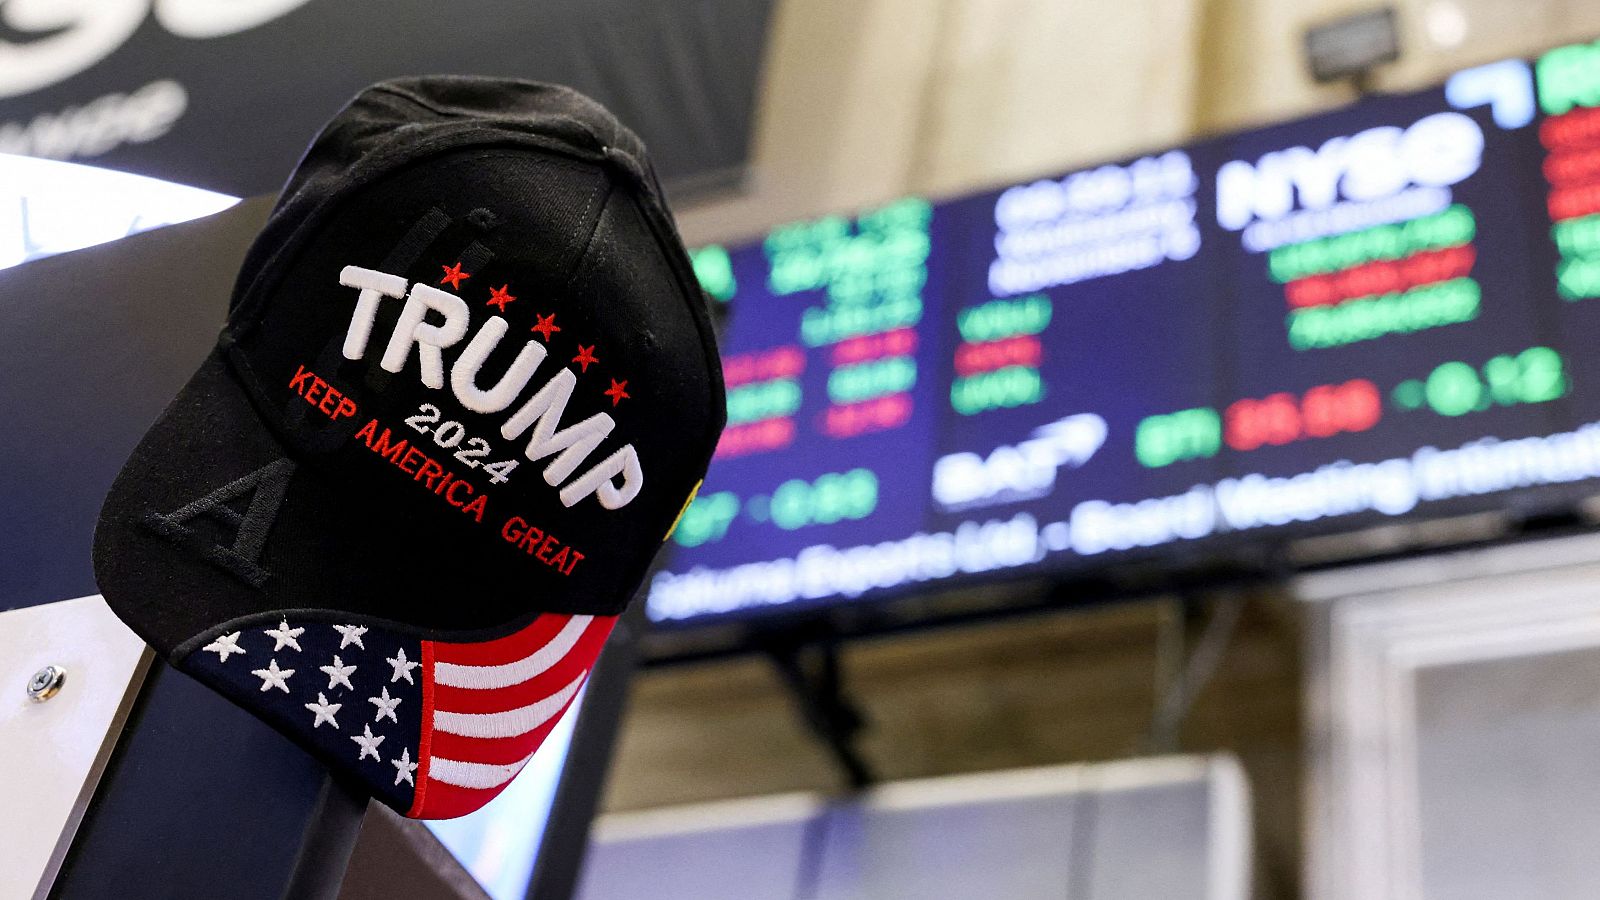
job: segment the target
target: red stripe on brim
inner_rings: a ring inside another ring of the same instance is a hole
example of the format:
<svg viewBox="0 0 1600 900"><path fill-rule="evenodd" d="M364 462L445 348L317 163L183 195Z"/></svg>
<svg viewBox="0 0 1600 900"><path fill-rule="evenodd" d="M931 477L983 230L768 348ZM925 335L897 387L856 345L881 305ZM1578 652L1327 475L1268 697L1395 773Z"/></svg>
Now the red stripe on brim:
<svg viewBox="0 0 1600 900"><path fill-rule="evenodd" d="M474 738L434 731L432 753L440 758L494 765L506 765L515 763L534 753L549 734L572 707L570 699L559 713L532 731L510 738Z"/></svg>
<svg viewBox="0 0 1600 900"><path fill-rule="evenodd" d="M494 713L529 705L558 692L584 671L591 669L614 625L614 620L596 620L586 630L584 634L562 659L547 670L525 681L499 688L479 689L435 684L435 708L461 713Z"/></svg>
<svg viewBox="0 0 1600 900"><path fill-rule="evenodd" d="M469 643L435 642L436 659L440 662L464 665L501 665L511 663L530 655L550 642L570 620L573 616L562 614L546 614L538 617L522 629L508 636L490 641Z"/></svg>

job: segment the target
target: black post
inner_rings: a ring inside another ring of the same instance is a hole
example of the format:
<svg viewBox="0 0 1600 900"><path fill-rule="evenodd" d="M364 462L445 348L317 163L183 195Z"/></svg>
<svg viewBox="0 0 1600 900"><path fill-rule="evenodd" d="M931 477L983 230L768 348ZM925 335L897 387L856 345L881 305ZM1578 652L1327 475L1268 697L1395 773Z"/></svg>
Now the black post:
<svg viewBox="0 0 1600 900"><path fill-rule="evenodd" d="M55 900L99 900L108 896L194 898L226 897L235 900L334 900L365 812L366 801L335 784L323 766L261 721L159 660L153 666L49 896Z"/></svg>
<svg viewBox="0 0 1600 900"><path fill-rule="evenodd" d="M861 790L875 782L875 774L856 748L855 737L865 725L865 718L845 691L839 667L837 640L826 638L817 642L779 641L766 645L765 650L794 698L809 728L825 745L839 766L851 790Z"/></svg>

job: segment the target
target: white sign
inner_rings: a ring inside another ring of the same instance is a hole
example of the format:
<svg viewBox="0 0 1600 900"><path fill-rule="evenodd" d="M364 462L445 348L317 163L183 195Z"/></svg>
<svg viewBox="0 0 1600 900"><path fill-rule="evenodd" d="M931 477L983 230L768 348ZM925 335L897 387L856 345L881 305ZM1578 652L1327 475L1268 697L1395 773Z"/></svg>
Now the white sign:
<svg viewBox="0 0 1600 900"><path fill-rule="evenodd" d="M0 154L0 269L13 266L36 258L96 245L157 227L187 221L220 212L239 202L235 197L137 175L58 161Z"/></svg>

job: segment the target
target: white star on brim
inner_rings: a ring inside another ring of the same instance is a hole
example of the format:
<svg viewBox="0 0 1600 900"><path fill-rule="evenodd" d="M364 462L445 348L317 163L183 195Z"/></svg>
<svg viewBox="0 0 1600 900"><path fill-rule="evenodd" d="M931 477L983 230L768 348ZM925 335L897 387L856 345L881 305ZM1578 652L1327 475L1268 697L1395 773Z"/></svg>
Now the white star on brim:
<svg viewBox="0 0 1600 900"><path fill-rule="evenodd" d="M267 668L252 671L252 674L264 679L259 691L265 692L272 688L277 688L285 693L289 693L286 682L295 673L295 669L279 669L275 659L271 659Z"/></svg>
<svg viewBox="0 0 1600 900"><path fill-rule="evenodd" d="M384 742L385 735L374 735L372 725L362 725L362 732L349 739L354 741L363 750L356 758L358 763L369 756L382 762L382 756L378 756L378 745Z"/></svg>
<svg viewBox="0 0 1600 900"><path fill-rule="evenodd" d="M358 757L358 761L368 756L381 761L381 757L377 749L386 738L386 736L374 736L370 729L370 725L364 725L364 735L351 736L351 740L358 744L360 751Z"/></svg>
<svg viewBox="0 0 1600 900"><path fill-rule="evenodd" d="M361 636L368 632L368 627L352 625L332 625L334 629L340 633L341 637L339 649L343 649L352 643L360 649L365 649Z"/></svg>
<svg viewBox="0 0 1600 900"><path fill-rule="evenodd" d="M349 679L349 675L358 669L355 665L344 665L340 657L335 653L331 664L319 667L319 670L329 676L328 690L332 690L335 686L341 684L348 689L354 689Z"/></svg>
<svg viewBox="0 0 1600 900"><path fill-rule="evenodd" d="M342 704L329 703L324 694L319 692L317 696L317 702L304 704L304 708L313 712L315 716L313 728L319 727L325 721L338 729L338 724L334 715L342 708Z"/></svg>
<svg viewBox="0 0 1600 900"><path fill-rule="evenodd" d="M286 619L282 619L277 629L268 629L263 632L275 640L274 652L281 651L285 646L289 646L298 651L302 650L296 639L305 631L304 627L290 629Z"/></svg>
<svg viewBox="0 0 1600 900"><path fill-rule="evenodd" d="M244 655L246 651L237 645L241 632L234 632L219 637L202 648L203 651L214 652L218 654L220 662L224 662L232 654Z"/></svg>
<svg viewBox="0 0 1600 900"><path fill-rule="evenodd" d="M412 773L418 768L418 764L410 760L408 748L404 748L399 759L391 760L391 764L395 766L397 773L394 785L398 786L402 781L415 786Z"/></svg>
<svg viewBox="0 0 1600 900"><path fill-rule="evenodd" d="M403 647L397 651L397 656L392 658L386 658L387 662L392 666L393 670L390 684L403 678L408 684L415 684L411 674L411 670L417 668L421 663L407 660Z"/></svg>
<svg viewBox="0 0 1600 900"><path fill-rule="evenodd" d="M369 702L375 705L377 709L374 722L378 722L386 718L398 723L395 709L401 703L403 698L391 698L386 686L381 689L381 697L374 697L368 698Z"/></svg>

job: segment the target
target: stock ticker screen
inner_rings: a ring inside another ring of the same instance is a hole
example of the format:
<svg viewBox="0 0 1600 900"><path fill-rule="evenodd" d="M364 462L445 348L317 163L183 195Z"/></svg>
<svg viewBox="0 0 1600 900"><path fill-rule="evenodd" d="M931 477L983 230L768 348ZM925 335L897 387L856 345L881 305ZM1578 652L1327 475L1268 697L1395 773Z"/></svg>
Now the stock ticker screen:
<svg viewBox="0 0 1600 900"><path fill-rule="evenodd" d="M696 273L731 313L723 342L729 423L704 486L674 532L668 563L648 585L649 614L659 623L865 599L967 579L1074 570L1181 546L1324 533L1386 521L1502 506L1529 492L1583 496L1600 490L1600 307L1600 42L1463 70L1437 90L1370 98L1334 113L938 203L910 197L861 214L789 224L750 244L696 250Z"/></svg>

